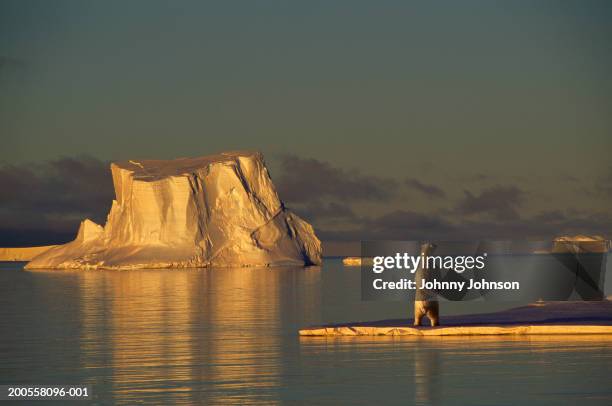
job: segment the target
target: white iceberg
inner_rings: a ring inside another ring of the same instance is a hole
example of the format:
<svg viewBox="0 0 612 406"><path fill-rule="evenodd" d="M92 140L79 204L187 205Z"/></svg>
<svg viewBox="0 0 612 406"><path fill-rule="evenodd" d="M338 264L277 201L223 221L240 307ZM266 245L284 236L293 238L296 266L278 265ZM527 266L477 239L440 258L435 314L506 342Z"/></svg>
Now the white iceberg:
<svg viewBox="0 0 612 406"><path fill-rule="evenodd" d="M38 246L30 247L0 248L0 261L29 261L35 257L43 252L57 246L53 245L51 246Z"/></svg>
<svg viewBox="0 0 612 406"><path fill-rule="evenodd" d="M76 239L69 243L52 248L34 258L25 268L32 269L118 269L151 268L270 266L287 265L312 265L321 263L321 245L311 225L286 209L275 189L261 154L252 152L230 152L206 157L169 160L150 160L121 162L110 164L116 196L104 227L86 219L82 222Z"/></svg>

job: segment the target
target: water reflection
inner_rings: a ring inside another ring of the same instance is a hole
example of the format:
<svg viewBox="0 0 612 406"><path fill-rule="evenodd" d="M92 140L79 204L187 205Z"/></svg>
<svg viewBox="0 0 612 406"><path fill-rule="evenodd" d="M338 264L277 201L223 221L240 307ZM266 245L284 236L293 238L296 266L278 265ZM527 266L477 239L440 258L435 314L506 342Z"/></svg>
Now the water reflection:
<svg viewBox="0 0 612 406"><path fill-rule="evenodd" d="M317 296L314 291L319 274L317 269L250 269L147 270L122 272L84 272L80 273L82 335L81 344L83 369L104 371L93 375L89 383L99 389L113 394L114 400L126 401L155 400L161 392L174 403L229 402L276 401L283 368L282 321L288 317L284 312L310 314L317 308ZM299 286L312 286L310 290L296 295ZM296 310L296 298L305 299Z"/></svg>
<svg viewBox="0 0 612 406"><path fill-rule="evenodd" d="M406 317L409 313L404 303L360 303L358 273L343 269L340 262L328 262L325 269L251 269L106 271L78 272L24 272L17 268L0 270L0 383L91 383L99 404L132 404L142 402L157 404L274 403L353 403L532 404L535 398L546 404L584 402L612 404L608 372L612 365L612 338L604 336L454 337L345 337L337 338L297 337L298 328L330 321L363 320ZM478 387L479 399L473 397Z"/></svg>
<svg viewBox="0 0 612 406"><path fill-rule="evenodd" d="M391 400L399 403L424 405L446 403L458 403L461 398L472 405L485 400L474 399L474 393L496 393L497 397L489 399L488 403L498 403L520 404L517 400L524 396L527 402L531 392L549 393L552 398L570 400L567 396L578 396L593 387L586 381L603 383L606 371L612 364L612 337L603 335L540 336L508 336L386 337L300 337L302 359L313 360L303 365L303 373L307 374L311 370L324 370L323 365L334 364L335 382L348 382L345 386L336 389L351 391L351 397L366 403L379 403ZM512 387L523 387L522 392L514 392L505 382L513 382ZM556 397L560 388L572 394ZM605 393L602 400L610 401L612 397L609 393ZM593 356L600 361L593 362ZM359 368L358 374L353 368Z"/></svg>
<svg viewBox="0 0 612 406"><path fill-rule="evenodd" d="M415 355L414 362L414 379L415 391L414 402L417 404L428 404L437 403L437 394L443 390L437 379L440 368L440 355L438 351L425 348L423 349L416 347L414 351Z"/></svg>
<svg viewBox="0 0 612 406"><path fill-rule="evenodd" d="M159 390L159 382L172 382L172 387L163 389L174 391L173 399L178 402L189 400L192 378L190 364L193 358L193 339L189 328L192 315L192 293L191 284L196 274L188 272L174 273L153 271L146 274L142 272L82 272L81 277L81 315L83 328L81 336L81 345L83 356L83 367L87 369L107 369L109 374L99 375L91 384L95 387L104 387L118 399L135 401L147 397Z"/></svg>

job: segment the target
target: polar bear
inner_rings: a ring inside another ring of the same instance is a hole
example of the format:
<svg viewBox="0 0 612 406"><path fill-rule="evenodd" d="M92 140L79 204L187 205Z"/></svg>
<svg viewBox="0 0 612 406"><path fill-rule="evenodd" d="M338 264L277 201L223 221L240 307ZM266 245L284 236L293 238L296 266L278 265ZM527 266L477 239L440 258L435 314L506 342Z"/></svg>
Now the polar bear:
<svg viewBox="0 0 612 406"><path fill-rule="evenodd" d="M432 327L439 325L439 302L436 300L415 300L414 307L414 326L420 326L421 324L422 317L426 315L430 321Z"/></svg>
<svg viewBox="0 0 612 406"><path fill-rule="evenodd" d="M426 260L428 255L432 254L436 247L436 245L431 243L423 243L421 246L421 253L422 259L421 264L415 273L415 281L417 281L417 289L415 294L414 311L414 326L420 326L422 318L426 315L430 321L432 327L439 325L439 303L433 294L425 290L419 289L421 279L427 279L429 271L423 269L423 264Z"/></svg>

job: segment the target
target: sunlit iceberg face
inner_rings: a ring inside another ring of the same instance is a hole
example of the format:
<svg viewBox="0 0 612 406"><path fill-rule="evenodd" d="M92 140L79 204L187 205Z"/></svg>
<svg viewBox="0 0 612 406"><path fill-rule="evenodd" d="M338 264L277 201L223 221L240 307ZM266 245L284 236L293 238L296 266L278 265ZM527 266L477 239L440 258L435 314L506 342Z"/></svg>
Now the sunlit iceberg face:
<svg viewBox="0 0 612 406"><path fill-rule="evenodd" d="M305 265L318 264L321 260L321 244L309 224L285 208L276 191L261 154L250 152L232 152L211 156L163 161L128 161L110 164L116 196L104 228L86 219L82 224L74 241L41 254L28 264L27 268L111 268L115 269L227 266L239 267L248 266Z"/></svg>

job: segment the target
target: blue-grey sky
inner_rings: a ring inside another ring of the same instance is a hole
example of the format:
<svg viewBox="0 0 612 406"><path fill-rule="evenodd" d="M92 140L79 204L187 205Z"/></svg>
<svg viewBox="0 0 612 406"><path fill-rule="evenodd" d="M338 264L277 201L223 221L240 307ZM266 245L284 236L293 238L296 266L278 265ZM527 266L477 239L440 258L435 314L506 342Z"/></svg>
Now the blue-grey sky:
<svg viewBox="0 0 612 406"><path fill-rule="evenodd" d="M265 153L276 182L297 166L313 170L307 159L331 166L340 174L396 182L407 190L395 199L355 199L351 208L360 218L414 210L454 222L469 212L470 197L486 200L490 194L517 202L507 209L523 219L558 210L564 216L609 216L612 138L612 3L605 1L319 2L63 1L0 1L0 161L5 169L85 155L101 161L135 158L169 158L198 155L233 149L256 149ZM328 198L317 199L314 216L332 206Z"/></svg>

